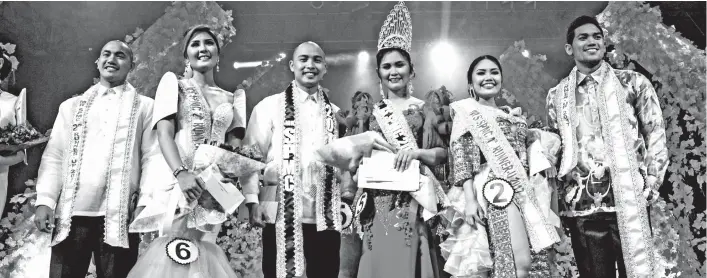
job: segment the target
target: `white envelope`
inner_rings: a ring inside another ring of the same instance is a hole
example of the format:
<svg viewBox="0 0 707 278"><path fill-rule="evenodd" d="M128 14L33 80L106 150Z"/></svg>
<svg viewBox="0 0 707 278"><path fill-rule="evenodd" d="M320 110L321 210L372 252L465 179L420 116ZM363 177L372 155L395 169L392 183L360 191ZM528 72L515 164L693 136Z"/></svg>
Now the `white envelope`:
<svg viewBox="0 0 707 278"><path fill-rule="evenodd" d="M361 165L358 170L358 188L364 188L397 191L403 191L410 192L420 190L420 165L418 160L413 160L407 170L400 172L394 169L394 164L395 154L379 151L373 151L370 157L364 157Z"/></svg>
<svg viewBox="0 0 707 278"><path fill-rule="evenodd" d="M543 147L540 141L533 142L528 148L528 156L529 172L530 176L534 175L542 171L552 167L552 166L546 157L543 153Z"/></svg>
<svg viewBox="0 0 707 278"><path fill-rule="evenodd" d="M223 176L218 168L215 164L213 164L206 168L198 175L205 183L205 188L224 209L227 214L233 214L233 213L245 199L244 195L236 188L236 186L230 183L222 183Z"/></svg>

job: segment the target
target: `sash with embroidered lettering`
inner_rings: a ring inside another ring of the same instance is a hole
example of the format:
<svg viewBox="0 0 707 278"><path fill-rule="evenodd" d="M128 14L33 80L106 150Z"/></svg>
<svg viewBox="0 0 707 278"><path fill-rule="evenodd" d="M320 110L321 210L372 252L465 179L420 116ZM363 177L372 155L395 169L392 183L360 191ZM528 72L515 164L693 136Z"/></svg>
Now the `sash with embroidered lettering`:
<svg viewBox="0 0 707 278"><path fill-rule="evenodd" d="M134 87L126 82L120 95L117 121L112 135L107 138L113 138L110 151L109 162L106 170L107 176L106 184L105 227L105 243L114 246L128 248L128 224L131 199L130 182L130 171L132 167L132 159L135 136L137 125L138 95ZM78 188L85 141L88 112L98 94L97 90L100 85L96 84L85 93L79 97L74 107L74 115L71 127L71 135L68 139L65 161L66 165L63 176L62 190L57 204L56 213L58 219L56 232L51 244L53 246L63 241L69 235L75 199Z"/></svg>
<svg viewBox="0 0 707 278"><path fill-rule="evenodd" d="M517 205L524 216L525 225L532 248L536 253L559 241L559 236L554 228L545 218L541 212L523 165L505 136L489 109L496 109L481 105L476 100L469 98L450 104L455 114L451 138L453 142L467 131L471 133L492 170L492 176L498 177L488 181L483 193L490 203L495 204L503 190L503 184L508 185L515 193L512 197L512 202ZM508 228L508 218L506 208L491 205L489 212L489 220L492 238L496 254L494 267L496 276L510 272L515 274L510 236ZM502 190L495 192L495 197L488 197L489 191L494 191L494 187L498 187Z"/></svg>
<svg viewBox="0 0 707 278"><path fill-rule="evenodd" d="M602 136L606 146L609 159L613 193L616 207L617 219L621 240L623 257L626 267L627 277L647 277L652 275L656 263L654 258L652 236L648 220L647 202L643 194L643 187L645 182L639 171L638 162L632 151L630 135L631 129L627 114L635 112L626 108L625 102L628 93L608 63L603 62L599 69L602 79L598 92L601 97L596 97L600 116ZM558 110L558 125L563 145L563 156L559 174L567 174L577 165L577 143L575 125L576 121L575 92L577 85L577 70L575 66L567 78L561 81L555 103Z"/></svg>
<svg viewBox="0 0 707 278"><path fill-rule="evenodd" d="M292 82L284 92L281 106L283 118L282 160L279 171L279 186L277 194L279 201L278 212L276 222L276 243L277 247L276 270L278 278L289 278L303 275L304 263L302 223L301 217L303 212L302 195L302 169L300 147L302 135L302 122L299 115L300 109L293 93L294 84ZM315 178L315 198L317 231L330 230L341 231L340 198L340 191L335 168L321 164L315 164L318 174ZM323 101L318 102L320 111L324 114L324 121L319 123L324 126L324 145L334 140L338 133L338 127L334 119L333 108L327 96L320 89L317 93Z"/></svg>
<svg viewBox="0 0 707 278"><path fill-rule="evenodd" d="M407 150L418 149L417 142L404 116L401 111L397 111L389 100L384 99L374 105L373 114L387 142L394 146L398 151L403 150ZM433 173L428 167L423 166L421 170L420 189L409 193L415 201L410 204L411 211L417 212L417 205L423 206L423 218L430 218L438 213L438 203L446 208L449 204L447 197Z"/></svg>

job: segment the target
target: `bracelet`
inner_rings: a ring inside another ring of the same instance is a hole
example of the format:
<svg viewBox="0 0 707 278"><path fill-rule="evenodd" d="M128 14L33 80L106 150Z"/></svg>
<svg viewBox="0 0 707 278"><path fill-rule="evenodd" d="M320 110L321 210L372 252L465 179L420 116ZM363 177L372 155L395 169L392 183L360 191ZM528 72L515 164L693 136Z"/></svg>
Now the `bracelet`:
<svg viewBox="0 0 707 278"><path fill-rule="evenodd" d="M174 177L177 177L179 173L181 173L183 171L187 171L187 169L185 165L182 165L176 169L173 173Z"/></svg>

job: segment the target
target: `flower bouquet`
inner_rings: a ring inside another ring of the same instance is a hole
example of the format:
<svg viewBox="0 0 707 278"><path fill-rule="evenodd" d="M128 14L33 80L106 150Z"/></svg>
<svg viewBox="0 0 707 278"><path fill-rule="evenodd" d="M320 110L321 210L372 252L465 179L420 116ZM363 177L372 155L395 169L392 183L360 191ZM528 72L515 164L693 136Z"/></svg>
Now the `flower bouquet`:
<svg viewBox="0 0 707 278"><path fill-rule="evenodd" d="M194 156L194 171L199 172L207 168L212 164L216 164L224 176L233 179L261 170L265 168L265 164L261 162L262 156L258 148L253 146L235 147L224 144L217 145L207 144L201 144L197 149Z"/></svg>
<svg viewBox="0 0 707 278"><path fill-rule="evenodd" d="M259 151L256 147L238 147L234 148L228 145L221 144L217 146L210 144L200 144L194 156L194 172L204 181L207 191L203 193L198 202L202 207L232 214L244 199L237 185L237 178L264 169L266 165L259 161L262 157Z"/></svg>
<svg viewBox="0 0 707 278"><path fill-rule="evenodd" d="M0 153L14 153L18 151L30 148L45 143L49 140L49 137L42 134L30 125L16 125L10 124L0 129Z"/></svg>

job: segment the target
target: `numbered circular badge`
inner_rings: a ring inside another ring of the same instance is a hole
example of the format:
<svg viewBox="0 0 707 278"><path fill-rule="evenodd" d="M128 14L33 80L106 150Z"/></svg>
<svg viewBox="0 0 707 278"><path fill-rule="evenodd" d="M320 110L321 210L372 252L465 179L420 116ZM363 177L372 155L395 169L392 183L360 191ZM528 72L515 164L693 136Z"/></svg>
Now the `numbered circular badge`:
<svg viewBox="0 0 707 278"><path fill-rule="evenodd" d="M185 265L196 261L199 255L199 251L196 245L191 241L187 239L181 238L175 238L167 244L166 248L166 252L169 257L175 262L179 264Z"/></svg>
<svg viewBox="0 0 707 278"><path fill-rule="evenodd" d="M501 179L493 179L485 184L483 188L483 195L487 202L495 207L500 208L506 208L512 201L515 193L511 185L508 181Z"/></svg>
<svg viewBox="0 0 707 278"><path fill-rule="evenodd" d="M358 218L364 209L367 201L367 193L365 192L361 194L357 202L356 201L355 212L354 217Z"/></svg>
<svg viewBox="0 0 707 278"><path fill-rule="evenodd" d="M344 229L348 228L352 224L353 220L353 213L351 207L346 203L342 202L341 205L341 219L342 223L341 228Z"/></svg>

